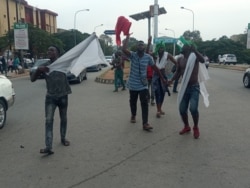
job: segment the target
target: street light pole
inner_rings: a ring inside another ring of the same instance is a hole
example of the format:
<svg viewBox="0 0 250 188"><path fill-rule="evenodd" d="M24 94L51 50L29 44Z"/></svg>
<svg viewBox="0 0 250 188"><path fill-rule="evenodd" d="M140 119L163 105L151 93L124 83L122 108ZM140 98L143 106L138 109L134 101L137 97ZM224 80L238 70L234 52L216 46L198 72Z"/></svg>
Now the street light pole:
<svg viewBox="0 0 250 188"><path fill-rule="evenodd" d="M182 6L181 9L184 9L189 11L192 12L193 18L193 33L194 31L194 14L193 10L186 8Z"/></svg>
<svg viewBox="0 0 250 188"><path fill-rule="evenodd" d="M103 24L101 24L94 27L94 33L96 29L98 27L104 26L103 25Z"/></svg>
<svg viewBox="0 0 250 188"><path fill-rule="evenodd" d="M81 9L83 10L79 10L75 12L74 17L74 43L76 47L76 16L79 12L84 11L89 11L89 9Z"/></svg>
<svg viewBox="0 0 250 188"><path fill-rule="evenodd" d="M172 32L173 32L174 37L173 50L173 56L175 56L175 39L176 41L175 36L175 31L171 29L167 28L164 30L168 30Z"/></svg>

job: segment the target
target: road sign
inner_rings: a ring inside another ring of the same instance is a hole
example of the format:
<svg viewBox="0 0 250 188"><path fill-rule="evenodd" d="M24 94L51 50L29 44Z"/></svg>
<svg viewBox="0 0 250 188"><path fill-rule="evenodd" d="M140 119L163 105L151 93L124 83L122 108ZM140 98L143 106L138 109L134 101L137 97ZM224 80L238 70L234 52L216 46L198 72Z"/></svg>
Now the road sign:
<svg viewBox="0 0 250 188"><path fill-rule="evenodd" d="M157 37L159 38L154 38L154 43L156 44L161 42L166 43L176 43L176 39L175 38L165 37Z"/></svg>
<svg viewBox="0 0 250 188"><path fill-rule="evenodd" d="M104 33L106 35L114 35L115 34L115 30L105 30Z"/></svg>

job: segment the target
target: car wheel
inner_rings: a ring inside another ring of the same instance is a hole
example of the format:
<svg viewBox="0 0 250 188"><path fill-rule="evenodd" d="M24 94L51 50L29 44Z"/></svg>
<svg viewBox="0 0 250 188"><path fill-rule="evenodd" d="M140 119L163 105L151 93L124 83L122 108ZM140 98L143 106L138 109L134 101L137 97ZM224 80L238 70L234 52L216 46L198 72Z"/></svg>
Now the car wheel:
<svg viewBox="0 0 250 188"><path fill-rule="evenodd" d="M83 76L81 72L79 76L78 77L78 81L77 79L78 83L81 83L83 79Z"/></svg>
<svg viewBox="0 0 250 188"><path fill-rule="evenodd" d="M4 101L0 100L0 128L1 130L4 126L6 121L6 107L4 103Z"/></svg>
<svg viewBox="0 0 250 188"><path fill-rule="evenodd" d="M244 87L249 88L250 88L250 76L249 75L245 75L243 79L243 81Z"/></svg>

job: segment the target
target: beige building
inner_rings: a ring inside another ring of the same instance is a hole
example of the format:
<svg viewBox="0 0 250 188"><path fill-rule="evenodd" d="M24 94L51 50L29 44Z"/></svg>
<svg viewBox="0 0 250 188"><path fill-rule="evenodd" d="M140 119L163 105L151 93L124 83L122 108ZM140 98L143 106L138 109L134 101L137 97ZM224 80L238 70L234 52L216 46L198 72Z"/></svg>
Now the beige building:
<svg viewBox="0 0 250 188"><path fill-rule="evenodd" d="M33 25L50 33L57 33L57 23L56 18L58 14L46 9L39 9L32 6L27 3L27 1L23 0L0 0L0 36L4 36L9 30L13 29L14 22L15 23L20 21L24 23L29 23Z"/></svg>

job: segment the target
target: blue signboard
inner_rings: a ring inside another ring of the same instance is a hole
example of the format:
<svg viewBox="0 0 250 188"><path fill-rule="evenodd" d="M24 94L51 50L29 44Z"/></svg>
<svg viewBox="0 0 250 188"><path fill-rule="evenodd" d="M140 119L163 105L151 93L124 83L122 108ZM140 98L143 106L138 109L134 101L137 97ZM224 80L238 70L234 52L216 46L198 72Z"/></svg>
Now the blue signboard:
<svg viewBox="0 0 250 188"><path fill-rule="evenodd" d="M105 30L104 33L106 35L114 35L115 34L115 30Z"/></svg>
<svg viewBox="0 0 250 188"><path fill-rule="evenodd" d="M176 43L177 39L176 38L166 37L157 37L159 38L154 38L154 44L161 43L159 42L168 43Z"/></svg>

